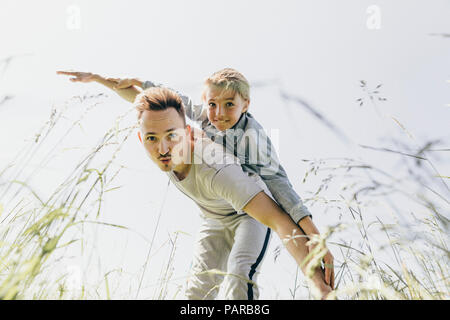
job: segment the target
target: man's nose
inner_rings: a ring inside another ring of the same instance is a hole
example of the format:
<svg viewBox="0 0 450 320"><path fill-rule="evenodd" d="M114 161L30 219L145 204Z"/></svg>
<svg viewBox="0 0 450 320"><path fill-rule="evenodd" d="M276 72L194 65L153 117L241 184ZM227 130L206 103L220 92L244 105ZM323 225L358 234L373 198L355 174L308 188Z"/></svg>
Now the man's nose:
<svg viewBox="0 0 450 320"><path fill-rule="evenodd" d="M169 150L169 146L167 141L164 140L166 139L162 139L159 144L158 147L158 152L162 155L163 155L167 154Z"/></svg>

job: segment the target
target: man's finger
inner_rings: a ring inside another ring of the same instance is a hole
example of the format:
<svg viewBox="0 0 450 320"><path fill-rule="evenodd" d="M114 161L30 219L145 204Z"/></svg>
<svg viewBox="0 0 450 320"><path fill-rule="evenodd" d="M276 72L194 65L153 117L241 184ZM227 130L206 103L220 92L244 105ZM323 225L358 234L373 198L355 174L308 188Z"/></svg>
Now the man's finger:
<svg viewBox="0 0 450 320"><path fill-rule="evenodd" d="M332 263L329 263L327 269L327 282L330 286L333 290L334 288L334 267Z"/></svg>
<svg viewBox="0 0 450 320"><path fill-rule="evenodd" d="M335 277L334 268L332 271L331 281L332 283L331 287L334 291L335 281Z"/></svg>
<svg viewBox="0 0 450 320"><path fill-rule="evenodd" d="M329 286L330 284L330 278L331 274L330 273L330 269L327 267L325 267L325 281Z"/></svg>

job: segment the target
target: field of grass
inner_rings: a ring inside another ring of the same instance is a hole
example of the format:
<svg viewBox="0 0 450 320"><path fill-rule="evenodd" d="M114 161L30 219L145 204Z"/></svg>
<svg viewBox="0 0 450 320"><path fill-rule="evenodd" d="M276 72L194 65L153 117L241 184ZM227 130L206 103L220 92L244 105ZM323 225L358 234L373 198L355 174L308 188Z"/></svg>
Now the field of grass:
<svg viewBox="0 0 450 320"><path fill-rule="evenodd" d="M151 254L155 234L139 235L149 248L146 263L141 271L131 275L118 269L94 276L94 281L84 282L83 277L61 266L76 253L90 255L90 261L95 261L95 250L91 250L93 238L88 231L106 227L116 232L135 232L126 226L102 222L105 195L114 190L116 197L121 197L121 191L114 181L123 174L123 167L115 161L137 126L133 125L134 110L130 109L117 116L103 136L88 150L84 149L68 162L64 172L46 183L51 189L49 196L41 197L30 182L39 174L51 159L58 156L58 152L70 142L104 98L101 94L72 98L65 104L54 108L48 120L7 166L0 169L0 299L132 299L138 296ZM362 152L369 149L398 157L398 164L395 170L390 172L359 160L348 158L335 158L304 160L308 168L303 180L310 191L304 198L307 206L331 212L337 217L335 223L324 230L322 239L316 239L319 244L326 240L335 257L337 297L343 299L449 299L449 255L448 246L449 224L449 200L448 175L437 172L435 152L438 148L432 141L420 148L397 119L406 139L394 143L392 148L375 148L361 145ZM167 253L167 262L161 270L158 283L153 292L153 299L173 299L180 291L170 286L173 280L173 264L177 256L177 244L179 232L168 236L163 248ZM116 294L111 288L117 287L121 281L133 283L127 294ZM307 262L312 267L316 266L321 248L317 245L317 255ZM291 296L296 299L297 279L292 285ZM73 291L74 278L82 281L80 288ZM30 162L41 164L30 169ZM75 116L72 111L74 107L79 111ZM448 150L440 151L448 155Z"/></svg>

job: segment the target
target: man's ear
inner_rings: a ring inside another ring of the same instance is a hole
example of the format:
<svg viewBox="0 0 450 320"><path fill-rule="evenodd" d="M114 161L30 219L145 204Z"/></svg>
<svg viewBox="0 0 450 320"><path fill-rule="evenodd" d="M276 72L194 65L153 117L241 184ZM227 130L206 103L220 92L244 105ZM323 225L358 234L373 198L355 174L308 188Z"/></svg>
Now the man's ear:
<svg viewBox="0 0 450 320"><path fill-rule="evenodd" d="M138 136L138 137L141 143L142 143L142 141L141 132L139 131L137 132Z"/></svg>
<svg viewBox="0 0 450 320"><path fill-rule="evenodd" d="M193 131L191 126L190 125L186 125L186 127L185 127L187 131L187 136L189 136L190 140L193 141L194 137Z"/></svg>
<svg viewBox="0 0 450 320"><path fill-rule="evenodd" d="M188 130L189 140L187 141L191 142L189 144L191 152L193 152L195 143L195 131L196 129L191 127L190 125L186 125L186 129Z"/></svg>

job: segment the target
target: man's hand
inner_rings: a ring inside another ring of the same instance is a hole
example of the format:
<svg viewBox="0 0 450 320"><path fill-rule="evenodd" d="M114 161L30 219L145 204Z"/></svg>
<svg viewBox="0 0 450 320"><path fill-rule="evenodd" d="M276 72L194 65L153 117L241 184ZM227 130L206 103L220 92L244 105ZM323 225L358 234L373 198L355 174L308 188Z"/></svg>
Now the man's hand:
<svg viewBox="0 0 450 320"><path fill-rule="evenodd" d="M92 73L86 72L79 72L61 71L57 71L57 74L64 75L73 76L73 78L68 79L73 82L81 82L85 83L92 82L98 80L98 75Z"/></svg>
<svg viewBox="0 0 450 320"><path fill-rule="evenodd" d="M334 290L334 278L335 280L334 271L334 258L329 249L325 247L326 251L327 251L322 260L324 267L324 268L321 267L324 277L325 282ZM315 250L319 245L319 243L313 243L309 242L307 246L308 246L309 252L311 252ZM322 247L321 250L323 249Z"/></svg>
<svg viewBox="0 0 450 320"><path fill-rule="evenodd" d="M325 282L334 290L334 259L330 251L325 245L326 253L322 260L325 268L323 270ZM300 228L310 239L312 235L320 235L318 230L312 221L310 216L306 216L299 221L298 224ZM319 245L319 243L310 241L309 245L308 245L310 253L315 247Z"/></svg>
<svg viewBox="0 0 450 320"><path fill-rule="evenodd" d="M325 269L325 281L334 291L334 282L335 278L334 271L334 258L329 250L327 248L327 252L324 257L323 260L324 265Z"/></svg>

